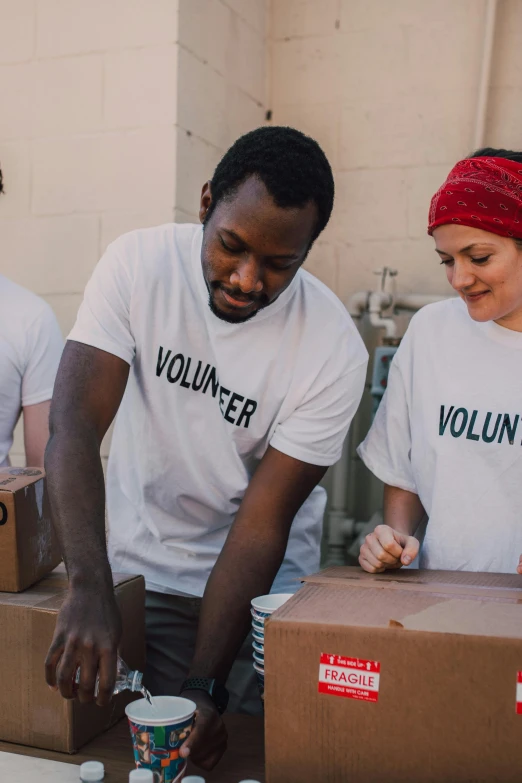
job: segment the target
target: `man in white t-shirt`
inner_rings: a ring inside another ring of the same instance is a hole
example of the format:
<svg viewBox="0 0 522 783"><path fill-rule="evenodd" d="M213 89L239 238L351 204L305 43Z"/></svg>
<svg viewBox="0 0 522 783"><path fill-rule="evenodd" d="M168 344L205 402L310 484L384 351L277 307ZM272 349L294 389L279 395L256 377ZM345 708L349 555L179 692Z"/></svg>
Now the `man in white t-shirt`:
<svg viewBox="0 0 522 783"><path fill-rule="evenodd" d="M55 378L63 347L63 340L55 316L45 301L0 274L0 467L10 465L9 453L13 443L14 428L22 412L23 416L26 465L34 467L43 466L45 448L49 434L48 424L50 403ZM0 193L2 193L2 176L0 170Z"/></svg>
<svg viewBox="0 0 522 783"><path fill-rule="evenodd" d="M328 221L333 203L333 177L327 160L317 143L293 129L264 127L242 137L229 150L202 191L199 216L203 225L174 224L133 232L113 242L96 268L65 350L51 416L51 437L46 460L54 519L59 530L70 579L70 593L61 612L47 663L47 680L67 697L74 697L73 672L81 666L79 698L92 700L96 673L100 675L99 703L106 703L112 690L121 624L112 589L111 570L145 574L147 586L147 629L148 663L144 681L154 693L181 693L197 702L198 724L181 752L206 767L214 766L225 748L226 734L220 715L227 703L226 681L237 708L245 707L245 677L235 676L233 663L250 628L249 600L270 590L295 591L299 576L317 569L325 495L317 485L328 467L339 459L346 432L361 399L368 354L345 308L325 286L301 268L311 246ZM108 472L109 557L105 548L104 486L98 447L118 408Z"/></svg>

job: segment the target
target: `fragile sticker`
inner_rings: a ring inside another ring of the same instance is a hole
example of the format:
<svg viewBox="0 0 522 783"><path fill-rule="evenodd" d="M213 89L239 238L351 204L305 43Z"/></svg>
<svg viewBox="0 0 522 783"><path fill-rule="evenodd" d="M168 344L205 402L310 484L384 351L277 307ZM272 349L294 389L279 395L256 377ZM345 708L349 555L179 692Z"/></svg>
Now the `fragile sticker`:
<svg viewBox="0 0 522 783"><path fill-rule="evenodd" d="M380 662L354 658L349 658L342 656L322 653L320 659L318 692L353 699L374 702L378 702L380 680Z"/></svg>
<svg viewBox="0 0 522 783"><path fill-rule="evenodd" d="M517 674L516 697L516 714L522 714L522 671L518 671Z"/></svg>

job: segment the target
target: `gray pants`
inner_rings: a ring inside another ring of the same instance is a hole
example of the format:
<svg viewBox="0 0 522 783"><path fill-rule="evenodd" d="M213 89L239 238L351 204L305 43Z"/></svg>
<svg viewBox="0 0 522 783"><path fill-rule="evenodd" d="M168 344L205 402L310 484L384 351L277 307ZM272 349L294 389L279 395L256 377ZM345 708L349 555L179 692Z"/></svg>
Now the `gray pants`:
<svg viewBox="0 0 522 783"><path fill-rule="evenodd" d="M147 661L143 682L153 695L179 695L179 690L187 674L194 652L202 598L184 597L147 591L146 596L146 627ZM228 712L255 715L262 715L262 707L253 666L252 649L252 638L249 634L234 664L226 685L230 695Z"/></svg>

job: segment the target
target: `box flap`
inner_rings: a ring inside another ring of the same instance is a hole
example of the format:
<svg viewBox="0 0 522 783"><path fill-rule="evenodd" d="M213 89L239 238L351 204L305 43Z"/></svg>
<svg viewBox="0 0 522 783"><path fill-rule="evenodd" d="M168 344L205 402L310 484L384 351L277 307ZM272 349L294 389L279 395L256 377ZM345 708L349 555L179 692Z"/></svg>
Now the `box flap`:
<svg viewBox="0 0 522 783"><path fill-rule="evenodd" d="M37 608L50 611L58 611L62 603L64 595L68 585L68 576L63 562L50 574L32 587L21 593L0 592L0 604L4 604ZM140 580L144 578L138 575L122 574L114 573L113 578L114 588L119 588L123 585L136 579Z"/></svg>
<svg viewBox="0 0 522 783"><path fill-rule="evenodd" d="M391 571L380 574L370 574L357 567L334 566L312 575L302 578L305 583L336 586L346 588L365 588L395 590L408 590L442 596L447 595L495 599L500 600L522 600L522 577L517 574L506 574L454 571L416 570L412 569Z"/></svg>
<svg viewBox="0 0 522 783"><path fill-rule="evenodd" d="M271 625L283 623L293 632L306 633L313 626L319 626L325 634L342 627L353 628L375 628L412 631L522 639L522 597L519 591L492 591L488 587L478 594L462 595L439 590L445 585L398 585L390 580L377 583L366 580L352 580L347 584L327 577L325 581L309 581L282 607L273 614L266 624L269 639Z"/></svg>
<svg viewBox="0 0 522 783"><path fill-rule="evenodd" d="M40 480L45 477L45 471L41 468L26 468L4 467L0 469L0 493L3 491L13 493Z"/></svg>

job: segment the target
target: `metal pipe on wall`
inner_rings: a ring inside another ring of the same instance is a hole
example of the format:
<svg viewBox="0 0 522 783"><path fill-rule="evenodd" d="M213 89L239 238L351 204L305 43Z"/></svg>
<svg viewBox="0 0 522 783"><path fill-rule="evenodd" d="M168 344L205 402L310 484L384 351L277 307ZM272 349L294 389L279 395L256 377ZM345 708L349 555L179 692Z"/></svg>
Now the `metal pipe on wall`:
<svg viewBox="0 0 522 783"><path fill-rule="evenodd" d="M446 300L451 297L434 295L411 293L413 294L398 294L395 299L394 304L395 310L409 310L416 311L427 305Z"/></svg>
<svg viewBox="0 0 522 783"><path fill-rule="evenodd" d="M359 523L348 515L348 488L350 479L352 444L352 429L350 429L340 460L331 469L331 491L330 496L331 504L327 521L327 542L326 565L337 565L345 563L346 547L347 541L357 535L361 529L379 523L379 515L375 513L369 523ZM426 305L444 300L449 297L444 296L416 293L395 295L378 289L377 291L360 291L353 294L346 305L351 318L360 319L364 313L369 315L370 324L375 328L385 328L387 337L394 337L396 333L396 325L392 317L384 318L381 312L392 308L398 310L417 311Z"/></svg>

